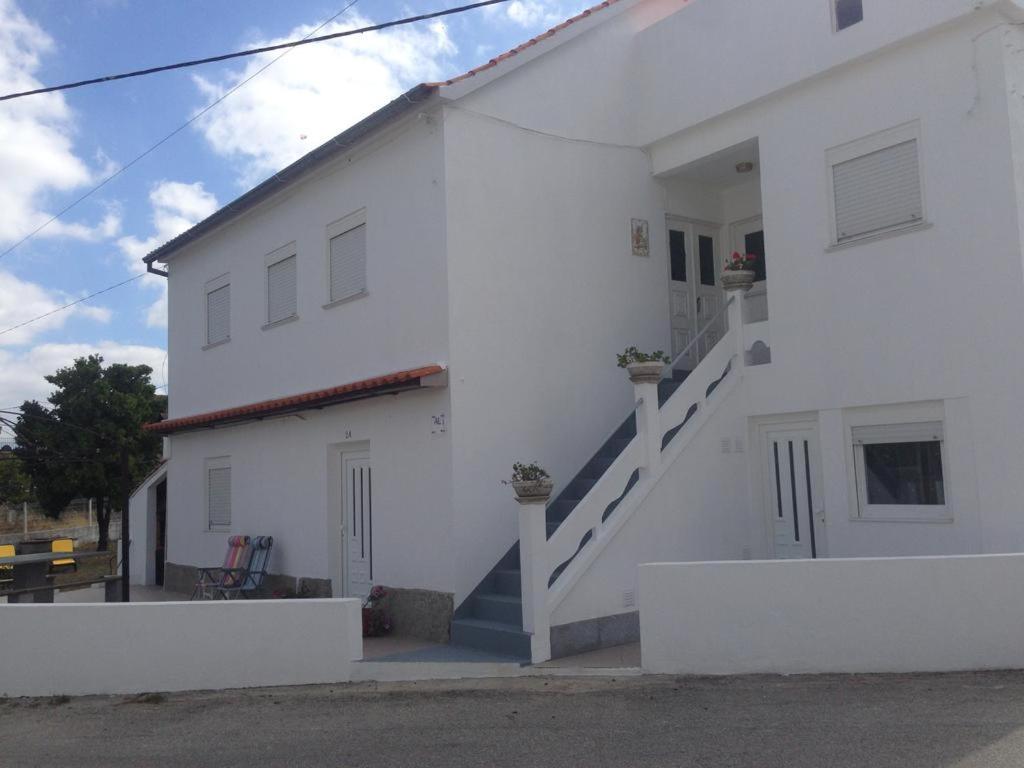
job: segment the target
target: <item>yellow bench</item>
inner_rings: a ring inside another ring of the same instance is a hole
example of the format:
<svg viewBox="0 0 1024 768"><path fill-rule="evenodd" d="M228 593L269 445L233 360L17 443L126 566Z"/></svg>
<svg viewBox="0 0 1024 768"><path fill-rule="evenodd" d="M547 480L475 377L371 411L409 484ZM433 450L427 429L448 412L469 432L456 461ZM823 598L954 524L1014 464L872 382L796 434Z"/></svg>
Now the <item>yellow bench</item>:
<svg viewBox="0 0 1024 768"><path fill-rule="evenodd" d="M51 551L54 553L73 553L74 549L73 540L69 538L62 538L60 539L54 539L51 543ZM77 572L77 564L75 560L71 558L54 560L51 565L51 573L69 570Z"/></svg>
<svg viewBox="0 0 1024 768"><path fill-rule="evenodd" d="M0 564L0 583L12 581L13 571L13 565L8 563L6 564ZM10 544L0 545L0 558L5 557L14 557L16 554L16 549L14 545Z"/></svg>

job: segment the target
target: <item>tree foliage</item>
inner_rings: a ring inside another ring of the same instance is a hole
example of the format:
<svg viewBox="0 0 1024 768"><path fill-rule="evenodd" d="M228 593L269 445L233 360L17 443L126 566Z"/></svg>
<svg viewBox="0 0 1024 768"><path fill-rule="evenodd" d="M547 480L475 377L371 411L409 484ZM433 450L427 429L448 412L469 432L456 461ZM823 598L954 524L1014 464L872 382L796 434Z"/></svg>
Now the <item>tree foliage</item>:
<svg viewBox="0 0 1024 768"><path fill-rule="evenodd" d="M17 505L31 500L31 480L23 470L22 462L10 451L5 449L0 452L0 505Z"/></svg>
<svg viewBox="0 0 1024 768"><path fill-rule="evenodd" d="M15 452L22 460L37 500L46 514L57 518L73 498L95 498L99 531L99 549L107 548L111 509L121 506L124 478L122 459L126 455L129 486L134 488L160 460L160 438L141 429L144 424L159 420L165 399L157 394L150 380L152 369L144 365L112 364L104 368L102 357L94 355L76 359L72 365L61 369L45 379L55 387L47 407L35 401L24 402L15 430L17 445Z"/></svg>

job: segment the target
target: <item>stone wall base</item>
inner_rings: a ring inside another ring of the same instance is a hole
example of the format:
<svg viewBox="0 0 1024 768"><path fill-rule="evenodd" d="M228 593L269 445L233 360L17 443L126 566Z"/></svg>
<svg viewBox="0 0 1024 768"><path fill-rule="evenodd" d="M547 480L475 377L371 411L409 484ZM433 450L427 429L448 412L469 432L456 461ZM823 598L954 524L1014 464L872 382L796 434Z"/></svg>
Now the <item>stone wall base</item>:
<svg viewBox="0 0 1024 768"><path fill-rule="evenodd" d="M391 619L392 633L438 643L447 643L450 638L450 626L454 611L454 594L421 589L385 587L388 593L384 606Z"/></svg>
<svg viewBox="0 0 1024 768"><path fill-rule="evenodd" d="M551 655L554 659L604 648L636 642L640 640L639 612L632 612L602 617L551 627Z"/></svg>

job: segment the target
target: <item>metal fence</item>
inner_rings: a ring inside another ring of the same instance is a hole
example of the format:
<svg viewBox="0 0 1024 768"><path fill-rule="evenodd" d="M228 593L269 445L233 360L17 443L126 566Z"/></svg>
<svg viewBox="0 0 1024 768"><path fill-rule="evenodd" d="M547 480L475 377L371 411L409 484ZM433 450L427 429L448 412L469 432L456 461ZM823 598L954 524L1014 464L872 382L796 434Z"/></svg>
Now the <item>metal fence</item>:
<svg viewBox="0 0 1024 768"><path fill-rule="evenodd" d="M16 543L26 538L38 535L49 536L66 536L82 542L94 542L98 540L99 530L96 521L96 513L91 500L77 499L70 504L57 519L46 516L37 504L29 503L14 505L0 505L0 544ZM109 529L109 537L112 542L120 538L120 512L115 510L112 514Z"/></svg>

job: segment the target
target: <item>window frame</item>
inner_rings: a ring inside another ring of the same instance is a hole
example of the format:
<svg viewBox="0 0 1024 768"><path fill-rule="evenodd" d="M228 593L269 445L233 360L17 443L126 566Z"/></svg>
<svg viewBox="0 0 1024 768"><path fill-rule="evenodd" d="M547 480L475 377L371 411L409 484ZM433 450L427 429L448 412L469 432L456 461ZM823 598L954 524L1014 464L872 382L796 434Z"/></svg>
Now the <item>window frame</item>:
<svg viewBox="0 0 1024 768"><path fill-rule="evenodd" d="M829 220L829 241L828 252L851 247L885 238L929 228L932 224L928 221L922 132L919 120L914 120L826 150L825 158ZM839 165L910 141L916 141L918 182L922 215L917 220L892 226L839 240L838 215L836 206L834 168Z"/></svg>
<svg viewBox="0 0 1024 768"><path fill-rule="evenodd" d="M228 343L231 339L231 330L230 273L225 273L206 282L204 286L203 300L204 306L204 343L201 349L205 350ZM225 287L228 288L228 325L226 338L210 341L210 323L209 300L210 294Z"/></svg>
<svg viewBox="0 0 1024 768"><path fill-rule="evenodd" d="M861 19L844 27L839 27L839 20L838 5L843 0L829 0L832 24L832 29L833 33L837 34L863 23L865 16L863 4L863 0L861 0Z"/></svg>
<svg viewBox="0 0 1024 768"><path fill-rule="evenodd" d="M209 533L231 533L234 519L233 514L234 480L230 456L221 456L219 457L207 458L204 462L204 508L203 531ZM227 525L213 525L210 516L210 471L226 468L229 472L229 492L228 507L229 521Z"/></svg>
<svg viewBox="0 0 1024 768"><path fill-rule="evenodd" d="M370 248L369 229L367 225L367 211L365 207L330 223L325 227L324 250L325 279L326 293L325 302L322 308L327 309L354 301L369 295L369 256ZM355 229L360 226L367 227L364 260L363 288L360 292L334 300L331 291L331 240Z"/></svg>
<svg viewBox="0 0 1024 768"><path fill-rule="evenodd" d="M298 319L299 315L298 263L296 242L292 242L273 251L265 256L264 263L264 323L260 330L267 330ZM295 288L295 310L292 315L275 320L270 319L270 268L290 258L294 258L296 275Z"/></svg>
<svg viewBox="0 0 1024 768"><path fill-rule="evenodd" d="M853 454L854 487L856 496L855 519L860 520L900 522L953 522L949 477L950 469L943 419L933 419L889 421L874 423L856 424L849 427L848 438ZM940 466L942 471L943 493L943 503L914 505L868 504L864 449L866 445L936 442L940 444ZM858 433L868 431L879 435L872 439L864 437L858 438Z"/></svg>

